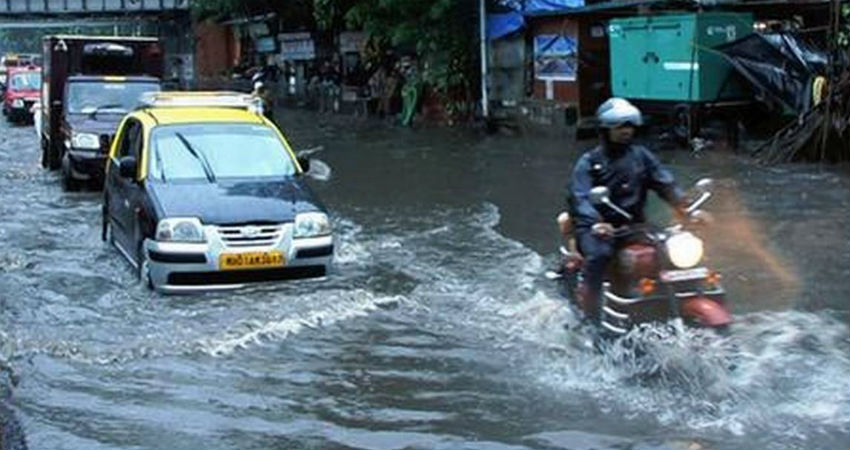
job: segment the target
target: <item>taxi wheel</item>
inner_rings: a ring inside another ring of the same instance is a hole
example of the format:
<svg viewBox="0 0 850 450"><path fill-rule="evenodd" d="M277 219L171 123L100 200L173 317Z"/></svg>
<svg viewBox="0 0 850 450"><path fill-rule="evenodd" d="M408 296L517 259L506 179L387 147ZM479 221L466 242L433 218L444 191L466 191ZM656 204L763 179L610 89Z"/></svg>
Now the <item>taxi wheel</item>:
<svg viewBox="0 0 850 450"><path fill-rule="evenodd" d="M138 246L137 254L138 256L138 277L140 281L146 285L149 289L153 289L154 287L150 277L150 264L149 259L147 255L144 251L143 244L141 241Z"/></svg>
<svg viewBox="0 0 850 450"><path fill-rule="evenodd" d="M110 246L114 245L114 239L113 228L111 222L108 218L104 217L103 219L102 232L102 240Z"/></svg>

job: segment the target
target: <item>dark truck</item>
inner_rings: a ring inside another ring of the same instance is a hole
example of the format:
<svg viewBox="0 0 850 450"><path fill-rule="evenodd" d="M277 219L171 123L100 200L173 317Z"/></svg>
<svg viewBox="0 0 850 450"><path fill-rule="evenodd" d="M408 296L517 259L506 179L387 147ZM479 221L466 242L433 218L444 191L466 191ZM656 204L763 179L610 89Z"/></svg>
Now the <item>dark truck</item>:
<svg viewBox="0 0 850 450"><path fill-rule="evenodd" d="M136 108L141 93L159 90L164 68L164 56L162 47L157 38L135 37L57 35L45 37L43 41L42 126L41 136L42 166L51 170L62 169L63 188L76 191L84 181L98 187L102 184L106 157L117 126L125 114Z"/></svg>

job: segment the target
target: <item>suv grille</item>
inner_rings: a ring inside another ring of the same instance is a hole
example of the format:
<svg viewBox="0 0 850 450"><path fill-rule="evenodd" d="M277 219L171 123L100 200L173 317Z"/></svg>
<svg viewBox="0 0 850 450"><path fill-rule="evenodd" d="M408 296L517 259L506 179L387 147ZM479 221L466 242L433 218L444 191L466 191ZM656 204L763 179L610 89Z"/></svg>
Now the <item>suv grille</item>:
<svg viewBox="0 0 850 450"><path fill-rule="evenodd" d="M231 247L270 246L276 243L282 237L284 224L271 224L269 225L252 225L230 226L217 226L217 232L226 246Z"/></svg>
<svg viewBox="0 0 850 450"><path fill-rule="evenodd" d="M100 134L99 137L100 148L101 152L109 153L110 148L111 144L115 134Z"/></svg>

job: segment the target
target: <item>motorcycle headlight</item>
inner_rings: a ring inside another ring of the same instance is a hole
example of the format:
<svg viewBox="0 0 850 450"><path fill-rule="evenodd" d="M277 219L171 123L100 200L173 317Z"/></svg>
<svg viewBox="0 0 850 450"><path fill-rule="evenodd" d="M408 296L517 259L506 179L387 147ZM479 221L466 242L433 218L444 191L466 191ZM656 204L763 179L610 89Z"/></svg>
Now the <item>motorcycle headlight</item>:
<svg viewBox="0 0 850 450"><path fill-rule="evenodd" d="M329 220L326 214L320 212L298 213L295 218L294 235L295 238L302 238L323 236L331 233L331 228Z"/></svg>
<svg viewBox="0 0 850 450"><path fill-rule="evenodd" d="M71 144L73 148L80 149L91 149L95 150L100 148L99 138L96 134L88 133L72 133L71 140Z"/></svg>
<svg viewBox="0 0 850 450"><path fill-rule="evenodd" d="M12 102L12 107L17 108L23 108L25 105L24 100L20 99L14 99Z"/></svg>
<svg viewBox="0 0 850 450"><path fill-rule="evenodd" d="M668 239L665 243L668 255L673 265L681 269L685 269L697 265L701 260L703 256L703 243L701 239L688 232L684 232L676 234Z"/></svg>
<svg viewBox="0 0 850 450"><path fill-rule="evenodd" d="M203 229L199 219L195 218L171 218L158 221L156 233L156 240L166 242L202 243L206 241Z"/></svg>

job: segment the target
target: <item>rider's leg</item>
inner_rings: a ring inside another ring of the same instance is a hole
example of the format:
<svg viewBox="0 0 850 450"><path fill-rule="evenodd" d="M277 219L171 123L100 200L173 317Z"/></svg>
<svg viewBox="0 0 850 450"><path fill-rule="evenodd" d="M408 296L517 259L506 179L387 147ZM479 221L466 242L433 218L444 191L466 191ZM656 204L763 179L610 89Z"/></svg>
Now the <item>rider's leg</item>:
<svg viewBox="0 0 850 450"><path fill-rule="evenodd" d="M614 254L614 244L612 239L597 236L588 229L582 229L577 232L580 249L584 257L582 269L583 279L585 290L585 313L594 323L598 324L600 317L601 293L606 269Z"/></svg>

